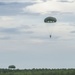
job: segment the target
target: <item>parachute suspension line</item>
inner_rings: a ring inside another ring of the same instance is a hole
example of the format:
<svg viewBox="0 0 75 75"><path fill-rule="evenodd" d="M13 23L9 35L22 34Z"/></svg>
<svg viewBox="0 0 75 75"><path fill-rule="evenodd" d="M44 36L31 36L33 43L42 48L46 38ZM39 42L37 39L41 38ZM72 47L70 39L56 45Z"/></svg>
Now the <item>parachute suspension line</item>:
<svg viewBox="0 0 75 75"><path fill-rule="evenodd" d="M52 35L52 28L51 31L49 27L46 23L45 26L47 30L49 36Z"/></svg>
<svg viewBox="0 0 75 75"><path fill-rule="evenodd" d="M53 22L52 24L52 32L51 30L52 34L53 36L54 34L55 24Z"/></svg>
<svg viewBox="0 0 75 75"><path fill-rule="evenodd" d="M49 30L47 25L45 23L45 25L48 35L52 35L51 34Z"/></svg>
<svg viewBox="0 0 75 75"><path fill-rule="evenodd" d="M55 25L56 24L52 23L48 25L46 23L46 28L48 32L50 38L51 37L55 34L54 33Z"/></svg>

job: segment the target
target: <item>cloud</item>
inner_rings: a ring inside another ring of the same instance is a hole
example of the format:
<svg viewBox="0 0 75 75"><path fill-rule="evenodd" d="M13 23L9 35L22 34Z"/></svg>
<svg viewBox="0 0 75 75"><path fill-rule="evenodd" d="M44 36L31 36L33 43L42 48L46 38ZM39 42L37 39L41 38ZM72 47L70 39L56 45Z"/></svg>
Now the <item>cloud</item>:
<svg viewBox="0 0 75 75"><path fill-rule="evenodd" d="M0 2L8 2L6 3L10 2L8 3L13 2L42 2L47 0L0 0Z"/></svg>
<svg viewBox="0 0 75 75"><path fill-rule="evenodd" d="M24 8L24 10L23 8L24 12L36 13L45 14L49 12L49 13L53 11L60 12L66 12L64 13L69 12L75 13L75 7L74 9L75 5L75 2L69 3L71 2L64 2L66 3L55 1L46 1L48 2L43 2L32 5L29 6Z"/></svg>
<svg viewBox="0 0 75 75"><path fill-rule="evenodd" d="M4 33L13 34L17 34L21 32L16 28L0 28L0 33Z"/></svg>
<svg viewBox="0 0 75 75"><path fill-rule="evenodd" d="M63 2L74 2L74 0L58 0L56 1Z"/></svg>
<svg viewBox="0 0 75 75"><path fill-rule="evenodd" d="M25 19L23 15L23 17L21 16L0 16L0 27L9 28L13 28L17 27L26 26L26 28L29 28L29 26L26 22L28 18L26 16ZM27 27L27 25L28 25L28 26Z"/></svg>
<svg viewBox="0 0 75 75"><path fill-rule="evenodd" d="M28 29L30 29L31 28L27 25L23 25L25 26L11 28L0 27L0 33L13 34L20 34L25 33L29 34L30 33L34 33Z"/></svg>
<svg viewBox="0 0 75 75"><path fill-rule="evenodd" d="M8 16L13 15L11 16L15 15L22 14L22 9L27 6L35 4L31 2L20 3L16 2L10 3L0 2L0 15L3 16L10 15Z"/></svg>
<svg viewBox="0 0 75 75"><path fill-rule="evenodd" d="M20 39L24 39L28 37L28 35L30 35L34 33L32 30L28 30L31 28L29 27L26 25L27 26L16 27L12 28L0 27L0 40L4 40L17 39L15 40Z"/></svg>
<svg viewBox="0 0 75 75"><path fill-rule="evenodd" d="M75 33L75 31L71 31L70 33Z"/></svg>
<svg viewBox="0 0 75 75"><path fill-rule="evenodd" d="M23 0L0 0L0 2L28 2L24 0ZM27 1L31 1L32 0L30 0Z"/></svg>
<svg viewBox="0 0 75 75"><path fill-rule="evenodd" d="M0 40L7 40L11 39L11 38L7 36L3 36L3 38L1 35Z"/></svg>

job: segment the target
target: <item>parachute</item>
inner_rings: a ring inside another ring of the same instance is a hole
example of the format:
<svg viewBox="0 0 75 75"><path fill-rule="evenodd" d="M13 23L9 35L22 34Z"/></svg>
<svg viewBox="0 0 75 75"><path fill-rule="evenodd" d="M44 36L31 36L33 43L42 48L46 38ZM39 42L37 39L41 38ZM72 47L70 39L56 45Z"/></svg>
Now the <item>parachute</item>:
<svg viewBox="0 0 75 75"><path fill-rule="evenodd" d="M54 23L58 20L56 18L52 17L48 17L44 19L44 22L47 23Z"/></svg>
<svg viewBox="0 0 75 75"><path fill-rule="evenodd" d="M46 23L46 26L50 36L51 39L52 36L52 32L50 28L49 30L50 23L53 24L51 23L56 23L57 21L58 20L54 17L47 17L44 19L44 23ZM53 30L53 29L52 28L52 30Z"/></svg>

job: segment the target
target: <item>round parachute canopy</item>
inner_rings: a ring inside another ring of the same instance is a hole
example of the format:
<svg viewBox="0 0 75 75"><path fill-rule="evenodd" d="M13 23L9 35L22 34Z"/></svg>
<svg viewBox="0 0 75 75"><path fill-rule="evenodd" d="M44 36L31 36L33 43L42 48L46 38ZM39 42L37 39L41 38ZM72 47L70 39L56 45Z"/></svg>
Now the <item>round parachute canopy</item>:
<svg viewBox="0 0 75 75"><path fill-rule="evenodd" d="M56 18L52 17L48 17L44 19L44 22L47 23L54 23L58 20Z"/></svg>

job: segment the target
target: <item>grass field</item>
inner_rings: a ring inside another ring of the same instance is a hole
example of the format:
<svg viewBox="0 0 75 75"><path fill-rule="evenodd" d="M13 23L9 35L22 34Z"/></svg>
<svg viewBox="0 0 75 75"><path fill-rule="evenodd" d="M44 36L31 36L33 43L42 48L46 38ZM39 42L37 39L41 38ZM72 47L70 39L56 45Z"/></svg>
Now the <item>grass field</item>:
<svg viewBox="0 0 75 75"><path fill-rule="evenodd" d="M75 75L75 69L16 69L12 70L8 69L0 69L0 75Z"/></svg>

